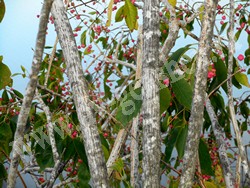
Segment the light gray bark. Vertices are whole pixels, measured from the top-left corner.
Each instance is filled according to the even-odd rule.
[[[143,102],[142,106],[143,126],[143,175],[142,179],[144,188],[155,187],[160,187],[160,163],[161,153],[160,149],[161,145],[160,128],[160,121],[159,98],[159,40],[160,36],[159,25],[159,10],[160,4],[159,0],[144,0],[143,19],[143,51],[142,76],[142,98]]]
[[[74,102],[76,107],[77,115],[80,123],[80,127],[84,141],[85,149],[89,164],[93,187],[98,188],[102,188],[109,187],[108,181],[107,170],[97,127],[93,112],[91,106],[93,105],[89,99],[87,82],[84,78],[81,62],[72,29],[69,22],[62,0],[54,0],[52,7],[52,14],[54,18],[55,22],[55,27],[65,60],[66,61],[67,73],[72,90]]]
[[[33,59],[31,72],[30,76],[30,80],[26,89],[26,92],[18,118],[16,131],[15,133],[14,142],[12,150],[12,158],[10,167],[8,175],[7,186],[9,188],[14,188],[15,186],[16,180],[17,168],[19,164],[20,156],[20,152],[22,152],[23,144],[23,140],[24,132],[28,117],[33,99],[35,94],[35,90],[37,85],[38,75],[40,68],[40,67],[42,60],[45,42],[47,25],[50,11],[53,0],[45,0],[40,14],[40,20],[38,33],[37,35],[35,51]]]
[[[205,12],[203,16],[202,26],[198,52],[196,66],[193,98],[191,112],[191,116],[189,122],[189,126],[186,145],[185,150],[183,161],[183,167],[182,174],[179,187],[182,188],[188,188],[192,187],[194,174],[195,171],[197,154],[201,130],[203,123],[204,106],[205,100],[205,95],[207,79],[207,75],[210,55],[215,17],[216,7],[219,0],[206,0],[205,3]]]
[[[213,132],[216,139],[216,144],[217,142],[219,156],[222,167],[223,173],[224,178],[226,185],[227,188],[234,188],[235,183],[235,179],[234,179],[227,154],[226,144],[224,139],[225,139],[223,132],[219,124],[217,117],[215,113],[212,105],[209,99],[207,99],[206,104],[206,109],[210,118],[212,125]]]
[[[234,19],[235,21],[234,14],[234,4],[235,6],[234,0],[230,0],[230,13],[229,24],[230,22],[229,31],[229,42],[228,49],[229,47],[228,67],[228,77],[227,86],[228,104],[229,108],[230,116],[234,130],[236,136],[236,140],[241,160],[241,165],[242,165],[246,180],[246,186],[250,188],[250,171],[248,162],[246,152],[241,139],[241,133],[238,125],[234,108],[233,99],[232,77],[233,69],[233,61],[235,50],[234,30]]]

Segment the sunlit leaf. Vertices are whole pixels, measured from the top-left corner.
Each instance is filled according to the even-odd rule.
[[[11,72],[8,66],[1,62],[0,63],[0,90],[7,86],[11,83],[12,83]]]
[[[202,21],[205,7],[204,6],[203,4],[199,9],[200,14],[199,15],[200,20]]]
[[[211,182],[207,181],[204,182],[204,183],[206,187],[207,188],[217,188],[217,185]]]
[[[137,8],[132,4],[131,0],[125,0],[124,10],[123,10],[125,18],[126,23],[128,27],[131,31],[135,29],[136,29],[137,15],[138,15]]]
[[[176,6],[177,2],[177,0],[168,0],[169,4],[174,7]]]
[[[120,7],[116,13],[115,20],[115,22],[119,22],[123,20],[124,12],[124,6],[123,6],[121,7]]]
[[[239,72],[240,73],[235,74],[235,77],[238,82],[243,85],[250,88],[250,86],[247,75],[243,73]],[[239,70],[238,69],[236,66],[235,71],[235,72]]]
[[[224,179],[224,177],[222,169],[220,165],[216,165],[215,170],[215,175],[217,182],[222,182]],[[223,187],[227,187],[225,186],[220,186]]]

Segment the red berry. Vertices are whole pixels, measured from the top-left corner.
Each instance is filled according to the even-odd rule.
[[[241,54],[239,54],[237,58],[240,62],[241,61],[244,60],[244,56]]]

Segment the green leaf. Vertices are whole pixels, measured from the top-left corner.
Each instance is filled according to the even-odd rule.
[[[137,24],[137,16],[138,14],[137,9],[132,3],[130,0],[125,0],[124,11],[123,10],[124,14],[126,23],[128,27],[131,31],[135,29],[137,29],[138,25]]]
[[[116,13],[115,20],[115,22],[119,22],[123,20],[124,12],[124,6],[123,6],[121,7],[120,7]]]
[[[221,83],[226,79],[227,79],[227,69],[225,64],[217,54],[213,53],[213,56],[216,56],[216,59],[211,58],[213,61],[214,59],[214,66],[216,70],[216,75],[215,79],[218,81],[214,87],[214,88],[218,86],[217,85]],[[226,93],[227,91],[227,85],[225,82],[222,86],[223,89]]]
[[[238,82],[243,85],[249,88],[250,88],[250,86],[247,75],[243,74],[245,73],[238,72],[240,73],[235,74],[235,77]],[[234,72],[238,71],[239,68],[236,67],[234,71]]]
[[[173,149],[175,145],[179,134],[182,129],[182,121],[179,119],[178,119],[173,122],[174,126],[170,131],[170,133],[169,133],[164,141],[165,145],[166,145],[165,154],[165,162],[169,163],[171,161],[169,161],[171,157]]]
[[[82,159],[85,164],[88,164],[87,157],[85,152],[85,148],[83,143],[81,142],[79,138],[75,138],[73,141],[75,149],[80,158]]]
[[[105,82],[104,86],[105,98],[107,98],[111,100],[112,96],[112,93],[110,88]]]
[[[12,83],[11,74],[11,72],[8,66],[3,63],[0,62],[0,90]]]
[[[246,121],[241,124],[241,129],[242,133],[247,130],[248,126],[247,127],[247,122]]]
[[[20,98],[23,99],[23,95],[18,91],[17,90],[13,90],[14,94]]]
[[[184,125],[183,127],[182,125],[182,128],[177,138],[176,144],[176,148],[178,153],[178,158],[180,159],[184,156],[184,152],[186,141],[187,136],[188,132],[188,126],[186,125],[186,121],[183,121]]]
[[[85,48],[84,53],[84,55],[88,55],[94,52],[94,50],[88,50],[88,48]]]
[[[247,65],[249,65],[250,57],[250,48],[248,48],[245,52],[244,64],[245,63]],[[248,38],[250,38],[250,35],[248,35]]]
[[[174,52],[172,54],[169,58],[167,62],[164,64],[164,68],[163,70],[166,75],[171,77],[172,74],[173,76],[173,72],[177,63],[185,53],[189,50],[191,45],[187,45],[187,46],[180,48]]]
[[[206,188],[216,188],[219,187],[215,184],[211,182],[205,181],[204,183]]]
[[[112,11],[114,0],[110,0],[110,2],[108,8],[108,19],[106,25],[108,28],[111,24],[112,14],[113,9]]]
[[[189,110],[191,109],[192,98],[193,92],[190,84],[183,78],[179,80],[173,83],[171,83],[172,87],[172,88],[178,101]]]
[[[141,92],[141,88],[137,88],[137,89],[131,91],[131,92],[124,96],[123,100],[122,100],[120,105],[118,108],[116,116],[116,119],[122,123],[125,126],[139,113],[142,105]]]
[[[0,150],[2,150],[7,154],[11,153],[10,152],[9,142],[10,144],[12,140],[13,142],[13,136],[11,128],[9,124],[5,123],[1,123],[0,128]]]
[[[203,4],[199,9],[200,14],[199,15],[200,20],[202,21],[205,7]]]
[[[81,35],[81,40],[80,38],[81,44],[82,44],[86,46],[86,36],[87,30],[85,30]]]
[[[220,36],[222,34],[226,27],[228,23],[229,22],[225,22],[221,27],[221,29],[219,33],[220,33]]]
[[[87,166],[83,163],[82,163],[79,168],[78,173],[79,183],[79,187],[90,187],[88,183],[89,183],[91,177]]]
[[[171,116],[169,116],[168,111],[163,119],[163,121],[161,123],[161,130],[162,132],[166,132],[168,128],[170,120],[171,120]]]
[[[0,187],[2,187],[3,180],[7,178],[7,172],[4,165],[2,164],[4,163],[0,163]]]
[[[4,105],[9,103],[9,98],[8,94],[6,90],[4,90],[2,94],[2,104]]]
[[[202,174],[204,174],[212,176],[214,175],[214,173],[212,169],[212,164],[208,148],[206,144],[203,139],[200,139],[199,148],[199,157],[201,169]]]
[[[52,153],[52,149],[50,145],[45,141],[44,144],[45,144],[45,148],[43,150],[43,147],[39,144],[40,143],[36,144],[35,150],[35,154],[37,162],[41,169],[42,172],[45,168],[49,167],[53,167],[54,166],[54,162]]]
[[[110,154],[108,149],[103,145],[102,146],[102,147],[104,155],[106,161],[108,161],[109,157]]]
[[[120,158],[118,158],[111,167],[114,171],[115,170],[121,174],[122,174],[123,169],[124,165],[123,160]]]
[[[5,5],[4,0],[0,0],[0,24],[2,22],[5,12]]]
[[[64,149],[65,149],[64,154],[64,160],[69,160],[70,158],[74,158],[73,157],[76,153],[76,152],[72,138],[71,138],[68,136],[66,136],[63,141]]]
[[[161,114],[165,111],[166,111],[170,104],[171,98],[171,94],[168,88],[167,87],[163,87],[160,91],[160,114]]]
[[[98,135],[100,136],[101,141],[102,145],[106,147],[108,149],[109,149],[109,145],[107,141],[104,137],[103,134]]]
[[[235,35],[235,42],[237,42],[239,38],[242,31],[242,29],[241,29],[237,31]]]
[[[250,113],[249,107],[248,106],[246,102],[245,100],[244,102],[240,103],[240,107],[239,105],[241,113],[243,116],[243,117],[247,119]]]

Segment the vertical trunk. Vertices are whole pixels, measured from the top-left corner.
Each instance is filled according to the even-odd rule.
[[[232,123],[236,137],[237,144],[241,160],[241,162],[245,175],[247,187],[250,187],[250,174],[249,165],[247,159],[246,152],[241,139],[241,133],[238,125],[234,108],[233,99],[232,77],[233,67],[233,61],[235,49],[234,29],[234,0],[230,0],[230,13],[229,24],[230,22],[229,31],[229,47],[228,70],[228,79],[229,77],[227,84],[228,103],[230,115]]]
[[[143,126],[143,187],[160,187],[160,163],[161,153],[160,149],[161,145],[160,128],[159,98],[159,40],[160,36],[159,25],[159,9],[160,5],[159,0],[144,0],[143,21],[143,50],[142,77],[142,98],[143,102],[142,106]]]
[[[36,46],[32,64],[32,68],[30,76],[30,80],[26,89],[26,93],[24,98],[18,119],[17,126],[14,139],[14,143],[12,147],[12,158],[10,167],[8,175],[7,186],[9,188],[14,188],[15,186],[17,172],[17,168],[19,164],[20,155],[22,151],[23,145],[23,140],[24,132],[31,106],[33,98],[34,98],[35,92],[37,85],[38,75],[40,68],[40,67],[42,60],[45,42],[46,36],[46,31],[49,15],[51,8],[53,0],[46,0],[43,5],[40,16],[39,30],[38,31],[36,42]]]
[[[52,14],[55,20],[55,27],[63,53],[66,62],[67,72],[70,84],[72,89],[74,102],[76,107],[76,109],[85,146],[86,154],[89,162],[89,166],[93,185],[93,187],[100,188],[109,187],[108,184],[107,171],[105,163],[104,155],[102,149],[99,135],[96,123],[93,112],[91,106],[91,102],[88,95],[88,87],[85,79],[84,78],[83,71],[78,51],[71,27],[62,0],[54,0],[52,7]]]
[[[202,26],[201,35],[199,43],[198,55],[196,65],[196,69],[195,78],[193,99],[192,104],[191,115],[189,123],[189,127],[186,146],[185,150],[183,167],[182,174],[179,187],[182,188],[187,188],[192,187],[194,174],[196,165],[196,160],[201,130],[203,123],[204,105],[205,99],[205,95],[207,79],[207,71],[209,63],[209,59],[210,55],[214,24],[215,20],[216,7],[219,0],[206,0],[205,3],[205,12],[203,18]]]

